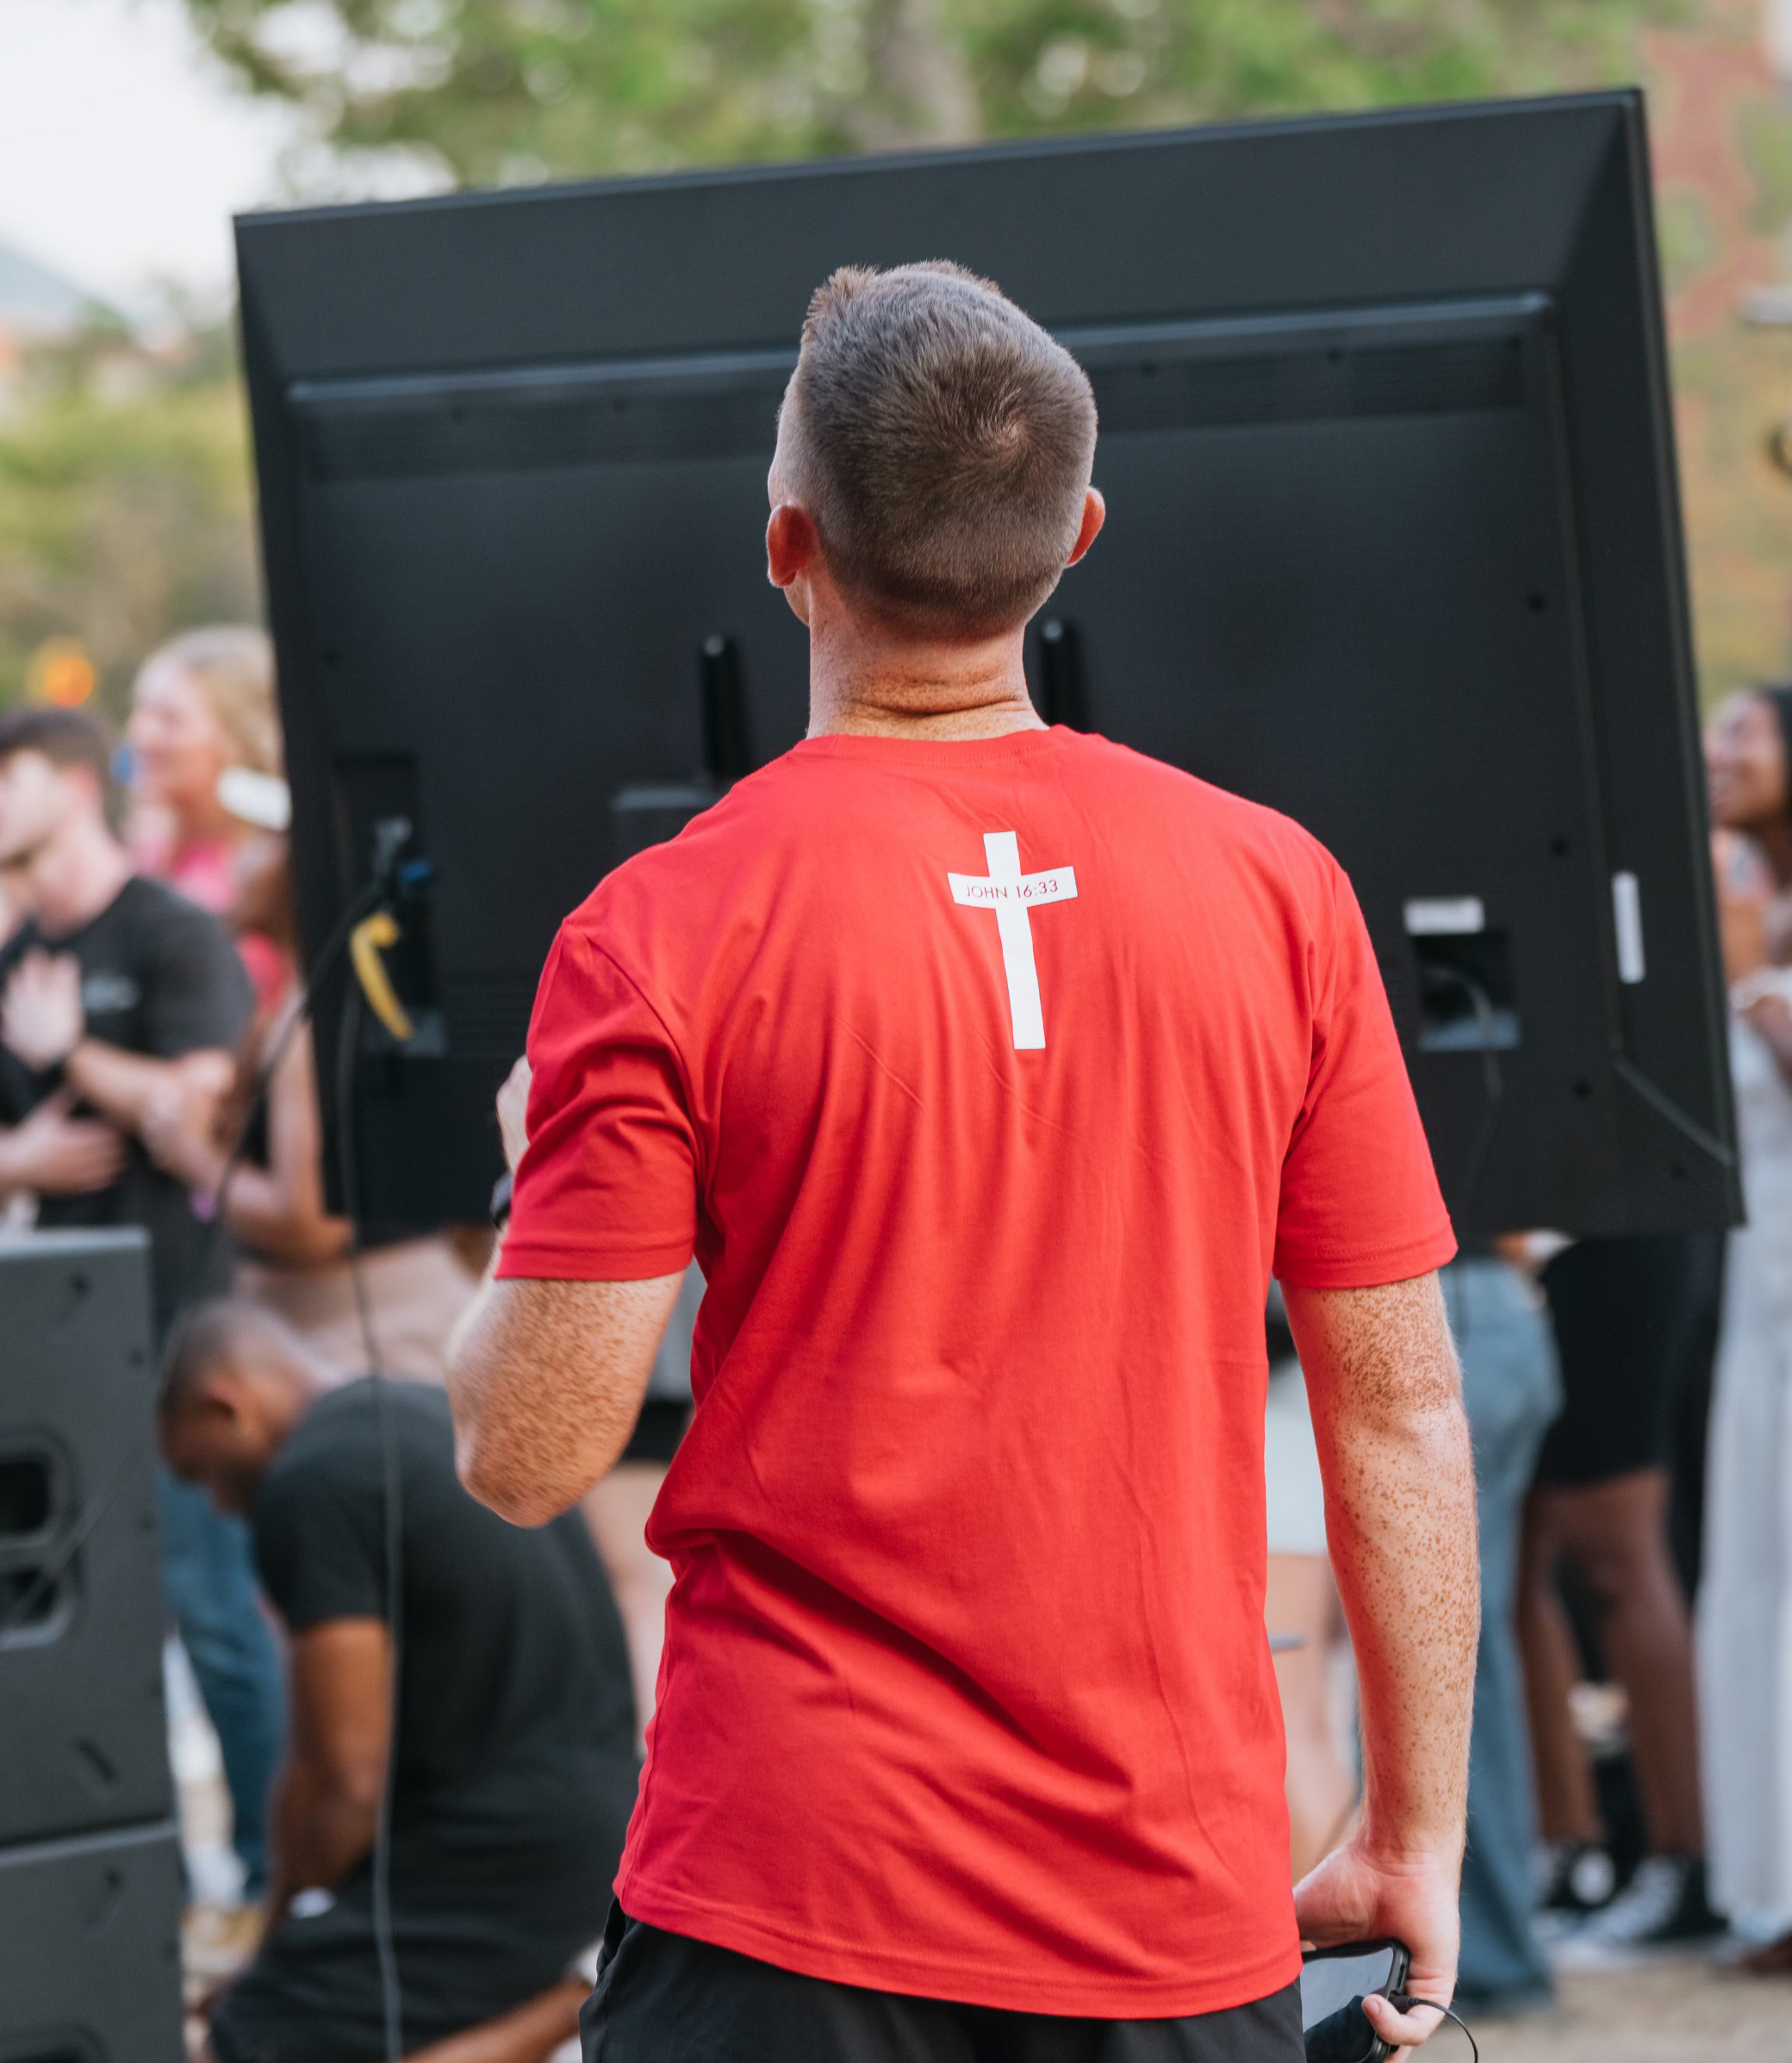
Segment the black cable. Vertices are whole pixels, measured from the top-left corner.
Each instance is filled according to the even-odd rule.
[[[383,1378],[384,1372],[364,1277],[358,1192],[358,1168],[354,1146],[356,1134],[353,1078],[359,1027],[359,991],[350,988],[339,1025],[336,1079],[338,1134],[345,1211],[351,1229],[347,1253],[358,1320],[370,1376]]]
[[[348,1257],[355,1298],[374,1391],[381,1439],[384,1573],[389,1644],[389,1737],[378,1803],[372,1867],[372,1919],[380,1982],[386,2063],[402,2063],[402,1997],[393,1931],[390,1887],[391,1814],[399,1725],[403,1629],[401,1483],[389,1379],[382,1364],[362,1264],[354,1086],[360,1004],[359,990],[351,984],[339,1027],[336,1076],[338,1146],[345,1211],[351,1227]]]
[[[1469,2041],[1474,2063],[1479,2063],[1478,2047],[1472,2032],[1467,2024],[1452,2007],[1440,2004],[1436,2002],[1418,1998],[1403,1992],[1384,1993],[1387,2002],[1396,2011],[1404,2014],[1419,2006],[1428,2007],[1440,2012],[1447,2021],[1453,2022],[1463,2032]]]
[[[210,1202],[206,1244],[188,1277],[186,1293],[177,1302],[184,1305],[205,1279],[224,1225],[229,1186],[242,1163],[256,1116],[264,1106],[275,1076],[300,1028],[311,1019],[318,991],[346,945],[356,924],[380,902],[384,885],[378,879],[370,881],[348,905],[328,935],[291,1011],[261,1065]]]
[[[1503,1109],[1503,1079],[1496,1052],[1495,1012],[1484,987],[1459,969],[1434,965],[1425,969],[1427,981],[1456,986],[1467,996],[1481,1031],[1480,1052],[1486,1110],[1464,1166],[1455,1216],[1466,1224]]]
[[[376,876],[352,899],[326,940],[292,1013],[260,1067],[213,1196],[204,1236],[174,1308],[182,1308],[206,1280],[215,1259],[222,1231],[229,1185],[242,1161],[254,1121],[264,1105],[273,1078],[300,1027],[309,1020],[318,991],[346,945],[356,923],[379,903],[386,891],[383,879]],[[0,1616],[0,1640],[29,1620],[40,1601],[53,1588],[121,1493],[135,1463],[153,1456],[155,1443],[152,1432],[147,1450],[130,1449],[96,1494],[87,1502],[75,1526],[39,1567],[34,1581]],[[179,1336],[178,1322],[170,1326],[158,1368],[158,1390],[162,1387]]]

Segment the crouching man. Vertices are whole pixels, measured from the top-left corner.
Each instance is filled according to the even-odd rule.
[[[254,1306],[221,1302],[197,1309],[182,1329],[160,1403],[160,1439],[171,1468],[250,1522],[261,1580],[290,1637],[289,1749],[274,1794],[271,1927],[257,1957],[223,1997],[210,2021],[209,2063],[380,2063],[390,2053],[374,1915],[374,1849],[387,1762],[390,1757],[390,1914],[403,2054],[422,2063],[538,2063],[573,2033],[586,1985],[569,1973],[600,1931],[636,1786],[632,1699],[625,1638],[600,1565],[576,1513],[535,1530],[513,1529],[466,1494],[457,1479],[446,1399],[432,1388],[359,1382],[330,1390],[294,1334]],[[387,1476],[382,1415],[389,1426],[396,1511],[396,1618],[389,1604]]]

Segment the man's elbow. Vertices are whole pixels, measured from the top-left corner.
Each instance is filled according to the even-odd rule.
[[[543,1482],[538,1476],[494,1450],[494,1444],[472,1427],[457,1433],[456,1459],[459,1478],[470,1494],[514,1526],[532,1529],[556,1517],[569,1501],[557,1494],[555,1486]]]
[[[540,1487],[507,1448],[491,1407],[489,1371],[476,1325],[481,1306],[477,1303],[461,1320],[448,1348],[445,1372],[454,1425],[456,1470],[462,1483],[470,1494],[513,1524],[532,1527],[553,1514],[540,1509]]]
[[[339,1761],[329,1772],[328,1786],[343,1817],[364,1823],[371,1837],[382,1804],[385,1779],[385,1764],[382,1756],[369,1755]]]

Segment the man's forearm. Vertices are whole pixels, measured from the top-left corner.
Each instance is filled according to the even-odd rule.
[[[1479,1621],[1477,1523],[1472,1455],[1456,1363],[1434,1277],[1384,1290],[1358,1292],[1288,1291],[1290,1314],[1307,1375],[1325,1489],[1331,1556],[1353,1639],[1360,1688],[1365,1767],[1365,1844],[1392,1856],[1459,1853],[1465,1824],[1468,1737]]]
[[[379,1798],[377,1788],[346,1787],[329,1772],[299,1755],[288,1760],[277,1784],[273,1801],[275,1865],[271,1891],[274,1913],[279,1917],[296,1892],[312,1887],[333,1888],[372,1848],[376,1836]]]
[[[170,1060],[136,1054],[91,1038],[83,1038],[64,1062],[64,1078],[86,1104],[134,1136],[140,1133],[148,1103],[180,1076],[216,1077],[215,1091],[220,1094],[227,1087],[231,1064],[227,1054],[196,1053]]]
[[[682,1271],[664,1277],[612,1283],[488,1279],[451,1340],[445,1371],[457,1429],[457,1461],[463,1479],[472,1494],[516,1524],[539,1525],[582,1496],[620,1456],[638,1415],[656,1350],[682,1281]]]

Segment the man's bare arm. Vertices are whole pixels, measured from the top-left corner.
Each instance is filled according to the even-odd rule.
[[[683,1280],[681,1271],[648,1280],[605,1283],[517,1279],[488,1281],[451,1343],[445,1375],[457,1429],[457,1460],[462,1480],[473,1494],[516,1525],[539,1525],[576,1502],[619,1459],[637,1421],[656,1349]]]
[[[1429,1277],[1365,1290],[1320,1290],[1285,1284],[1285,1302],[1307,1382],[1325,1492],[1328,1544],[1353,1643],[1360,1689],[1366,1792],[1361,1831],[1297,1887],[1297,1912],[1304,1936],[1322,1944],[1391,1935],[1412,1948],[1411,1995],[1447,2003],[1453,1993],[1459,1941],[1458,1892],[1465,1818],[1468,1746],[1479,1621],[1478,1539],[1472,1457],[1458,1366],[1436,1277]],[[1377,2000],[1369,2011],[1384,2041],[1409,2045],[1423,2040],[1438,2023],[1429,2012],[1400,2016]]]
[[[173,1089],[192,1100],[204,1099],[215,1111],[230,1086],[235,1071],[232,1055],[220,1049],[201,1049],[168,1059],[134,1053],[84,1036],[68,1055],[64,1064],[64,1078],[85,1103],[133,1135],[141,1136],[148,1112]]]
[[[65,1086],[41,1103],[17,1126],[0,1128],[0,1199],[21,1191],[51,1196],[85,1195],[109,1187],[123,1171],[125,1144],[117,1129],[102,1122],[71,1117],[75,1096]]]
[[[386,1624],[375,1617],[328,1620],[293,1636],[289,1650],[290,1739],[273,1799],[274,1864],[271,1909],[277,1920],[295,1892],[311,1887],[333,1887],[373,1848],[391,1731],[391,1647]]]
[[[140,1137],[154,1161],[193,1190],[211,1196],[231,1169],[224,1214],[229,1230],[258,1253],[304,1266],[335,1258],[348,1247],[351,1228],[346,1221],[326,1214],[322,1186],[320,1129],[311,1041],[301,1035],[289,1042],[266,1089],[266,1162],[239,1159],[232,1167],[229,1145],[219,1134],[219,1101],[209,1084],[177,1082],[146,1107]]]
[[[15,967],[0,997],[0,1038],[28,1066],[40,1072],[60,1066],[65,1084],[84,1102],[120,1128],[140,1138],[151,1107],[174,1093],[209,1101],[212,1115],[233,1080],[235,1063],[222,1049],[199,1049],[175,1057],[156,1057],[128,1052],[88,1035],[78,963],[72,955],[33,949]]]

